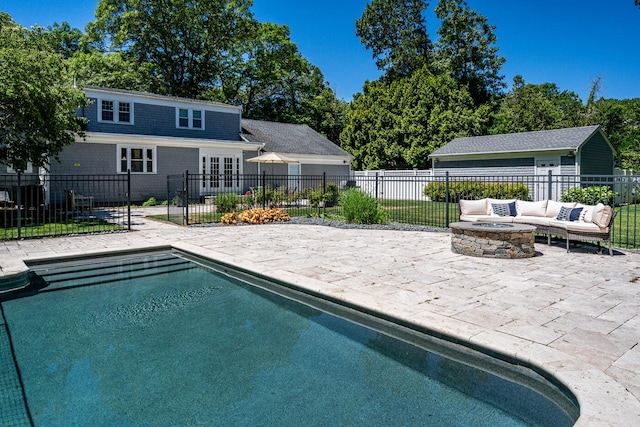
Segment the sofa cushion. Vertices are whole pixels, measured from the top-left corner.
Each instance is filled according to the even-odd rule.
[[[608,227],[610,221],[613,214],[612,208],[604,204],[602,209],[594,212],[592,222],[599,226],[600,228],[604,228]]]
[[[592,222],[593,217],[593,213],[596,207],[595,205],[582,205],[583,209],[581,213],[581,217],[580,220],[586,222]]]
[[[513,218],[513,222],[516,223],[526,224],[538,226],[548,226],[550,222],[554,218],[549,218],[542,216],[543,217],[537,216],[519,215]]]
[[[488,215],[487,199],[473,200],[460,200],[459,203],[461,215]]]
[[[509,203],[492,203],[491,208],[494,214],[502,217],[507,216],[511,216],[513,217],[517,215],[516,206],[516,202],[511,202]]]
[[[558,215],[562,207],[574,208],[577,204],[573,202],[558,202],[553,200],[549,200],[547,204],[546,216],[552,218],[556,218]]]
[[[515,217],[508,216],[502,217],[495,215],[460,215],[460,221],[467,222],[481,222],[504,223],[512,223]]]
[[[524,201],[518,200],[516,203],[516,208],[518,212],[518,215],[526,216],[545,217],[546,213],[547,205],[547,200],[538,201],[536,202]]]
[[[608,228],[602,228],[593,223],[589,223],[580,221],[567,221],[551,220],[549,225],[558,228],[570,231],[577,232],[581,232],[600,233],[605,234],[608,232]]]

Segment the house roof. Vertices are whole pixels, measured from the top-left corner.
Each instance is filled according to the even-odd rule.
[[[601,128],[598,124],[590,126],[539,131],[460,138],[456,138],[444,146],[432,153],[429,157],[499,153],[524,152],[563,150],[576,150]]]
[[[270,152],[289,153],[287,154],[345,156],[352,157],[350,154],[308,126],[300,124],[293,124],[246,119],[242,119],[242,137],[249,142],[259,142],[264,144],[264,150]]]
[[[93,86],[86,86],[82,88],[86,92],[94,93],[115,94],[146,98],[158,101],[162,101],[184,103],[195,104],[205,106],[239,110],[239,107],[219,102],[179,97],[174,96],[160,95],[148,92],[120,89],[108,88]]]

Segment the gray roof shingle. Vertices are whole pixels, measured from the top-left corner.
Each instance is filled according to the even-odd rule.
[[[569,150],[576,150],[599,129],[599,125],[539,131],[471,137],[457,138],[432,153],[429,157],[453,155],[520,152],[543,151],[568,149]]]
[[[264,147],[265,151],[272,152],[295,154],[330,155],[335,156],[351,156],[346,151],[306,125],[274,122],[246,119],[242,119],[242,135],[247,141],[251,142],[264,143]]]

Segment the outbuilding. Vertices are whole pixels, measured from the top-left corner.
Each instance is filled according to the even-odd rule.
[[[434,175],[443,175],[448,171],[450,175],[469,176],[546,175],[550,172],[555,175],[613,175],[616,152],[599,125],[588,126],[518,133],[456,138],[429,156],[432,161]]]

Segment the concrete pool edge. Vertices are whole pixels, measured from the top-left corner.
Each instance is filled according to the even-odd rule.
[[[612,377],[597,368],[587,365],[582,369],[576,365],[579,358],[562,353],[561,359],[568,361],[561,366],[545,363],[552,357],[560,357],[561,352],[553,349],[553,354],[546,354],[552,350],[544,345],[531,341],[526,349],[517,349],[504,340],[488,341],[486,335],[491,338],[502,333],[485,327],[487,334],[476,334],[472,335],[465,331],[460,332],[441,321],[450,322],[451,318],[431,313],[428,319],[434,319],[440,322],[427,323],[424,316],[418,320],[409,313],[402,317],[407,321],[422,325],[428,324],[434,329],[464,340],[478,342],[536,365],[552,373],[573,391],[581,405],[581,416],[576,425],[634,425],[631,420],[637,420],[640,413],[640,406],[634,396]],[[284,281],[321,292],[325,292],[330,296],[348,301],[354,301],[354,293],[346,295],[335,292],[336,287],[329,282],[325,282],[266,265],[257,265],[239,253],[233,255],[186,243],[178,243],[170,246],[177,249],[192,252],[262,274]],[[49,256],[45,258],[25,257],[26,260],[66,258],[68,254],[110,254],[116,251],[104,249],[100,251],[74,252],[66,252],[57,256]],[[356,301],[364,301],[365,306],[374,311],[378,309],[375,299],[369,294],[361,293],[363,298]],[[161,246],[161,245],[143,247],[143,250]],[[384,314],[390,311],[380,311]],[[483,335],[481,340],[478,335]]]

